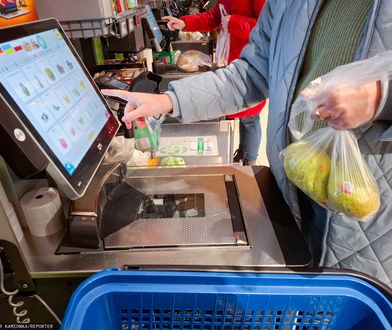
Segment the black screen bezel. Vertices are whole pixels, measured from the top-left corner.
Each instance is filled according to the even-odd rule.
[[[76,62],[80,65],[86,77],[105,106],[110,115],[107,121],[82,159],[76,168],[75,172],[71,175],[68,173],[63,165],[23,112],[2,84],[0,82],[0,93],[12,108],[19,119],[29,130],[34,138],[44,150],[45,155],[52,162],[74,189],[79,192],[85,189],[102,161],[105,152],[109,146],[112,139],[119,128],[119,124],[112,111],[106,102],[74,48],[56,19],[48,19],[1,29],[0,30],[0,43],[10,42],[16,39],[22,38],[54,29],[58,29],[75,58]],[[80,182],[84,183],[81,186]]]

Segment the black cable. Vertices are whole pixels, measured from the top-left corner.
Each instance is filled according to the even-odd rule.
[[[14,315],[18,324],[22,323],[26,324],[31,322],[30,318],[26,317],[27,318],[21,319],[21,318],[26,316],[28,312],[26,309],[20,310],[22,311],[17,311],[17,308],[22,307],[24,303],[23,299],[16,303],[11,300],[19,293],[19,290],[11,291],[6,290],[4,286],[4,270],[2,262],[0,257],[0,292],[8,296],[8,302],[12,309]],[[44,306],[57,322],[61,325],[61,321],[58,317],[42,298],[36,294],[32,295]]]

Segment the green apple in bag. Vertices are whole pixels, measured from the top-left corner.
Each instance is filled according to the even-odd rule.
[[[347,166],[345,168],[340,164],[336,164],[336,165],[331,172],[328,183],[328,192],[329,206],[334,210],[341,212],[350,217],[354,217],[360,219],[366,219],[375,213],[380,206],[380,199],[377,184],[371,174],[364,170],[361,171],[358,166]]]
[[[327,203],[328,195],[327,187],[331,166],[331,160],[327,153],[314,147],[309,142],[301,141],[290,144],[286,149],[284,159],[284,167],[287,177],[299,188],[307,194],[307,195],[320,204],[324,205]]]

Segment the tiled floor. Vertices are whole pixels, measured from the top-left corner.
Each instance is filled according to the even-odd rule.
[[[268,102],[260,114],[260,120],[262,127],[262,137],[260,146],[259,151],[259,156],[257,160],[258,165],[262,165],[267,166],[269,165],[268,160],[266,154],[266,131],[267,127],[268,107]],[[236,150],[239,144],[239,137],[238,124],[239,124],[238,120],[237,120],[235,128],[234,140],[234,144],[233,149]]]

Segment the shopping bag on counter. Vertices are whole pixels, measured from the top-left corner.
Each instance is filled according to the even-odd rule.
[[[365,221],[371,219],[380,207],[380,199],[378,187],[374,177],[360,152],[355,135],[349,130],[339,131],[329,127],[315,129],[315,121],[311,120],[311,115],[316,113],[319,102],[328,93],[341,88],[355,88],[374,81],[383,80],[390,80],[392,73],[392,51],[388,51],[371,58],[339,67],[311,83],[293,104],[289,126],[290,132],[296,141],[288,146],[283,152],[285,172],[290,181],[316,202],[334,212],[342,213],[349,217]]]
[[[188,50],[181,54],[178,59],[176,63],[177,67],[181,70],[185,72],[197,72],[201,66],[205,66],[210,67],[212,66],[212,62],[210,56],[200,51],[196,50]]]
[[[228,63],[229,54],[230,50],[230,34],[228,31],[228,22],[223,22],[225,23],[222,23],[221,29],[218,36],[215,57],[215,61],[217,65],[217,67],[225,67]],[[224,6],[225,5],[219,4],[220,11],[222,20],[223,18],[224,17],[228,15],[228,14]]]
[[[123,136],[116,136],[112,141],[106,154],[104,158],[104,163],[116,163],[120,162],[127,163],[132,157],[134,153],[134,139],[126,138]]]

